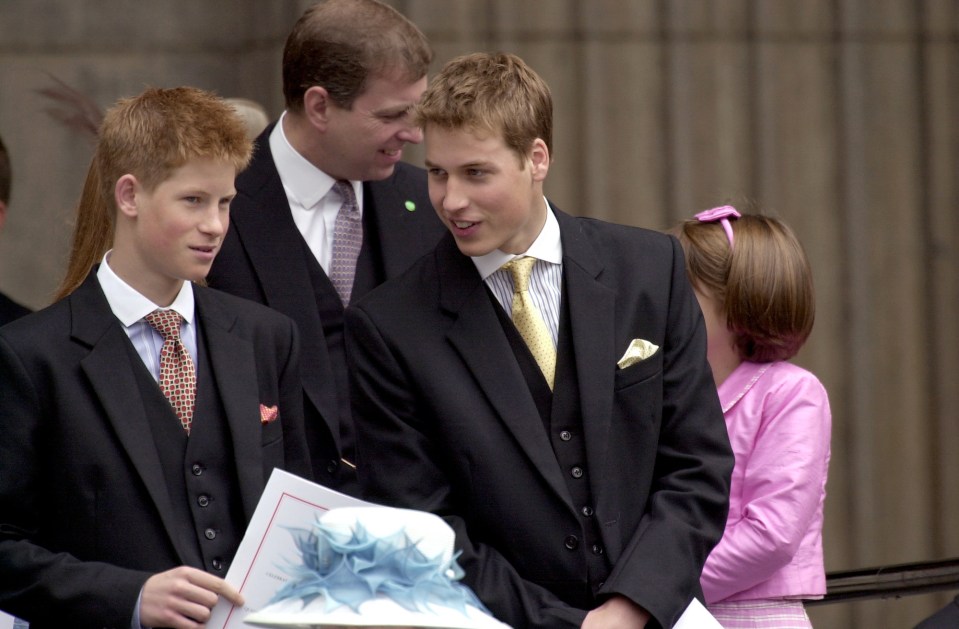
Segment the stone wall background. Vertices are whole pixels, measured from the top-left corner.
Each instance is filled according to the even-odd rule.
[[[819,306],[816,329],[797,361],[817,373],[830,391],[835,420],[826,528],[827,569],[836,570],[959,556],[959,420],[959,317],[959,225],[956,175],[959,156],[957,34],[959,2],[947,0],[390,0],[428,34],[437,52],[436,68],[454,55],[475,50],[507,50],[521,55],[550,82],[555,100],[555,161],[546,189],[551,199],[568,212],[661,229],[708,206],[749,201],[795,227],[813,260]],[[263,102],[273,118],[281,112],[279,58],[287,32],[309,1],[156,0],[145,4],[116,0],[0,0],[0,132],[13,156],[14,190],[6,229],[0,239],[0,288],[34,308],[47,304],[65,266],[72,213],[92,151],[89,139],[62,126],[43,111],[53,103],[36,93],[58,78],[93,98],[102,107],[149,86],[189,84]],[[942,594],[813,608],[816,627],[909,627],[950,598]],[[422,151],[407,154],[416,164]]]

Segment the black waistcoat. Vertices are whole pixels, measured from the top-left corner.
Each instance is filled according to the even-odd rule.
[[[314,297],[332,369],[337,398],[337,418],[325,418],[319,416],[312,404],[305,404],[306,434],[309,441],[315,481],[352,495],[359,495],[359,485],[354,468],[341,464],[340,457],[350,462],[355,462],[354,432],[350,401],[344,338],[344,306],[331,281],[313,254],[305,239],[301,239],[306,264],[314,291]],[[357,299],[385,280],[385,268],[381,253],[373,243],[378,242],[377,226],[370,211],[363,211],[363,242],[357,263],[350,300]],[[339,453],[322,451],[318,445],[327,441],[321,426],[326,422],[338,426]]]
[[[139,368],[135,370],[142,399],[178,525],[179,548],[186,549],[190,556],[182,558],[187,564],[221,576],[225,575],[245,530],[246,521],[243,512],[230,431],[213,375],[202,333],[198,329],[197,394],[194,416],[189,437],[183,429],[173,409],[137,355],[133,353]]]
[[[596,603],[595,594],[609,575],[610,569],[600,537],[598,516],[595,512],[586,457],[585,438],[570,319],[567,302],[563,300],[558,334],[557,361],[553,392],[549,388],[547,382],[524,340],[494,296],[489,293],[538,410],[574,507],[579,515],[578,530],[571,530],[564,540],[562,552],[580,553],[587,572],[584,576],[584,589],[580,591],[553,592],[572,606],[590,610]]]
[[[344,306],[331,281],[320,265],[304,240],[303,244],[307,267],[314,290],[314,296],[332,369],[337,398],[337,416],[334,423],[338,426],[340,448],[339,457],[355,463],[354,433],[349,393],[348,370],[346,362],[344,332]],[[373,287],[383,276],[382,265],[378,254],[370,244],[374,235],[364,212],[364,234],[363,245],[358,259],[351,299],[356,299]],[[354,469],[340,463],[339,458],[329,458],[313,456],[314,478],[322,484],[334,486],[337,490],[357,496],[359,488]],[[316,423],[324,420],[310,411],[313,407],[307,404],[307,439],[324,439],[317,431]],[[311,446],[311,455],[315,450]]]

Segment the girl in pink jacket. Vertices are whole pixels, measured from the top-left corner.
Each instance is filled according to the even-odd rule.
[[[761,215],[742,215],[729,205],[702,212],[676,229],[686,255],[687,271],[703,311],[707,330],[708,356],[720,398],[735,459],[730,496],[730,507],[724,535],[705,563],[701,581],[708,608],[726,629],[769,628],[790,629],[812,627],[801,601],[821,597],[826,592],[822,542],[823,509],[830,451],[831,415],[826,391],[813,374],[788,362],[806,341],[815,320],[811,272],[805,253],[792,231],[779,220]]]

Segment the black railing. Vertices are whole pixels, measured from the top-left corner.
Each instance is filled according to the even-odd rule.
[[[959,590],[959,558],[952,559],[834,572],[827,574],[827,594],[823,599],[806,601],[805,605],[818,605],[878,598],[896,598],[904,596],[949,590]]]

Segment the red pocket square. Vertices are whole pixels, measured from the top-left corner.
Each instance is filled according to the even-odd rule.
[[[278,415],[278,409],[276,405],[270,406],[268,407],[260,403],[260,412],[261,424],[265,425],[270,423],[277,419]]]

